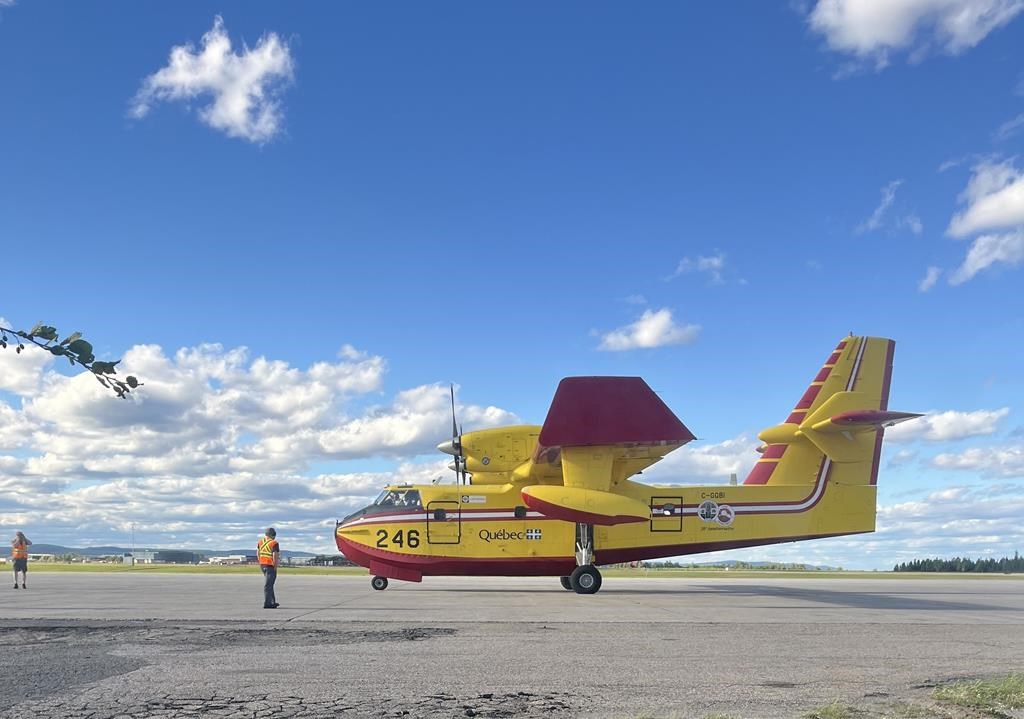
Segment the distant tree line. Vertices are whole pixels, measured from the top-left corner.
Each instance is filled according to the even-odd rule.
[[[968,558],[957,557],[950,559],[934,558],[920,559],[896,564],[893,571],[898,572],[952,572],[975,573],[1024,573],[1024,557],[1020,556],[1019,552],[1015,552],[1014,557],[1004,557],[1000,559],[989,558],[976,560]]]

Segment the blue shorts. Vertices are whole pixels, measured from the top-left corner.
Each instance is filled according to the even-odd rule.
[[[13,559],[13,572],[27,572],[28,560],[24,558]]]

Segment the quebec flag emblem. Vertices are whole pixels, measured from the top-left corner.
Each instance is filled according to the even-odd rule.
[[[540,540],[542,537],[542,530],[538,529],[527,529],[525,533],[526,540]]]

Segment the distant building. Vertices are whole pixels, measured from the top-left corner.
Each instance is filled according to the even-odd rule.
[[[338,555],[318,555],[308,559],[307,564],[315,566],[321,566],[352,567],[356,566],[355,564],[340,554]]]
[[[208,561],[212,564],[231,565],[239,565],[256,563],[258,557],[254,554],[236,554],[232,555],[211,556]]]
[[[57,555],[49,553],[29,553],[28,557],[30,561],[36,561],[51,562],[56,561]]]
[[[199,554],[184,550],[174,550],[164,549],[162,550],[144,550],[136,551],[134,555],[134,562],[141,564],[198,564],[201,558]]]

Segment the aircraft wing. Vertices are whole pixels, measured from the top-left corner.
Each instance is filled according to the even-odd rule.
[[[561,464],[562,486],[548,483],[528,486],[523,489],[523,498],[528,506],[547,515],[572,521],[606,524],[649,520],[650,508],[617,492],[618,484],[695,438],[692,433],[640,377],[568,377],[560,382],[540,433],[531,462],[524,469],[528,479],[550,477],[552,465]]]

